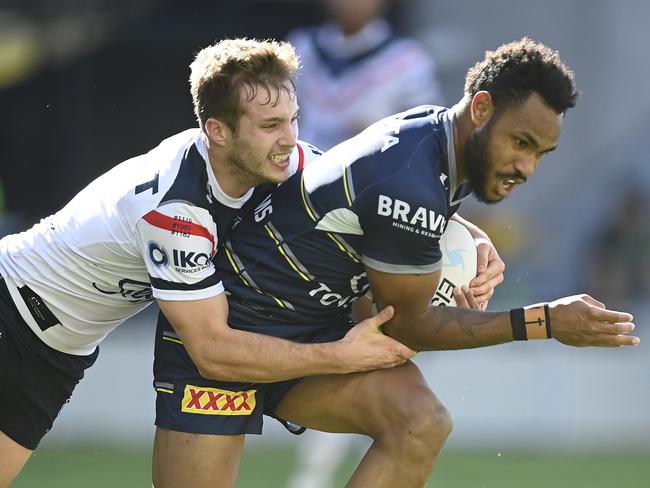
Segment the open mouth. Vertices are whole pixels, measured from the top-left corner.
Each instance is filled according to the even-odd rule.
[[[505,178],[500,180],[499,193],[503,196],[507,196],[511,194],[515,186],[520,183],[520,179],[510,178]]]
[[[270,161],[277,167],[283,169],[289,166],[290,162],[290,153],[282,153],[280,154],[275,154],[270,156]]]

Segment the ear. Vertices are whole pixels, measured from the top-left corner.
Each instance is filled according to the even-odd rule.
[[[232,138],[232,131],[229,126],[219,119],[212,118],[208,118],[204,125],[204,129],[207,136],[211,143],[220,146],[226,145]]]
[[[470,106],[471,118],[473,123],[476,128],[481,128],[488,122],[494,113],[494,106],[492,98],[488,91],[479,91],[472,98]]]

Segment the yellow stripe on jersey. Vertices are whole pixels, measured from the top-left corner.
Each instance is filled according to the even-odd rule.
[[[336,243],[337,247],[343,252],[351,259],[355,262],[359,264],[360,260],[343,246],[336,237],[332,234],[328,232],[326,232],[326,233],[331,240]]]
[[[301,181],[300,185],[301,195],[303,202],[305,208],[307,212],[311,219],[315,222],[319,219],[313,214],[309,203],[308,203],[305,191],[304,180],[304,171],[301,176]]]
[[[344,189],[347,201],[348,201],[348,205],[351,209],[352,205],[352,199],[350,193],[348,183],[347,172],[347,168],[344,164],[342,168],[343,177]]]
[[[284,250],[280,242],[276,237],[270,228],[266,223],[264,227],[269,235],[275,243],[279,251],[292,268],[303,280],[307,281],[311,281],[310,277],[304,274],[287,254]]]
[[[166,341],[168,341],[173,342],[178,344],[183,345],[183,343],[182,341],[171,337],[165,336],[162,339]]]
[[[293,310],[293,307],[287,305],[284,301],[270,293],[262,290],[256,286],[252,284],[246,279],[244,275],[244,271],[237,266],[234,256],[229,245],[229,240],[224,247],[227,256],[234,270],[245,286],[252,289],[258,293],[268,297],[274,300],[277,304],[279,306],[284,309],[288,308]]]
[[[224,246],[224,250],[226,251],[226,254],[235,272],[240,279],[244,284],[246,286],[250,288],[255,288],[250,285],[250,284],[245,278],[240,271],[240,270],[235,261],[228,246]]]

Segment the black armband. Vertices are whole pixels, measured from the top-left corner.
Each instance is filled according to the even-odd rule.
[[[550,339],[552,336],[548,304],[544,303],[542,304],[534,305],[523,308],[513,309],[510,312],[510,317],[513,336],[513,340],[546,339]]]

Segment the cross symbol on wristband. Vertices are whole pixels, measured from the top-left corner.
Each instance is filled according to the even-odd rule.
[[[545,324],[545,320],[540,317],[539,316],[536,320],[530,321],[525,321],[526,326],[527,325],[530,324],[534,324],[541,327],[541,326]]]

